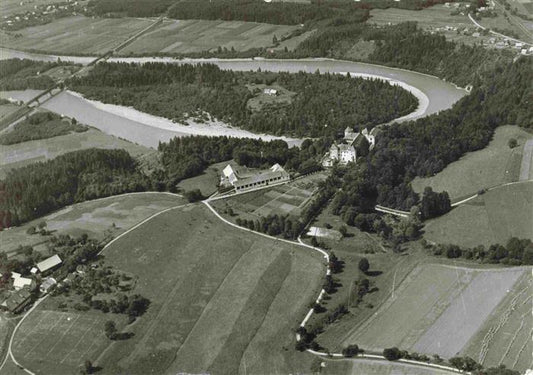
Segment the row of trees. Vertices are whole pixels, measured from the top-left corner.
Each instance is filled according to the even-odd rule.
[[[68,85],[89,98],[109,103],[134,107],[139,110],[181,122],[190,117],[204,118],[206,113],[229,124],[261,133],[314,137],[327,136],[335,137],[348,126],[371,127],[386,122],[410,112],[416,108],[417,102],[414,96],[401,88],[379,80],[368,80],[333,74],[246,72],[225,71],[212,64],[189,65],[154,63],[141,64],[111,63],[100,63],[86,76],[69,79]],[[247,103],[256,95],[247,87],[251,84],[265,84],[270,85],[274,83],[296,93],[289,103],[273,103],[256,110],[250,108]]]
[[[288,215],[279,215],[275,214],[273,215],[269,215],[256,220],[237,218],[236,221],[237,225],[245,227],[255,231],[265,233],[272,236],[276,236],[280,235],[285,238],[292,239],[296,239],[303,229],[304,225],[301,221]]]
[[[439,244],[435,245],[425,244],[434,255],[442,255],[448,258],[462,258],[470,260],[474,260],[485,263],[498,263],[510,265],[533,265],[533,242],[529,239],[521,239],[513,237],[508,240],[507,245],[493,244],[487,248],[482,245],[472,248],[463,248],[457,245],[445,244]]]

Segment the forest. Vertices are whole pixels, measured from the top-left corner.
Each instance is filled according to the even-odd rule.
[[[69,79],[67,86],[89,98],[103,102],[133,107],[141,111],[182,122],[188,117],[202,117],[206,112],[216,119],[254,132],[303,137],[337,136],[348,126],[362,128],[375,126],[411,112],[419,105],[414,96],[401,88],[380,80],[369,80],[332,74],[249,72],[238,72],[223,70],[212,64],[190,65],[151,63],[141,65],[122,63],[100,63],[87,76]],[[289,105],[272,104],[258,111],[252,111],[248,106],[248,101],[261,93],[254,93],[248,88],[250,84],[276,84],[296,93]],[[329,112],[322,109],[329,108]]]
[[[92,15],[114,17],[121,17],[125,16],[130,17],[151,17],[159,15],[166,12],[171,5],[176,3],[177,0],[90,0],[87,7],[87,15]]]
[[[39,74],[60,65],[64,63],[35,61],[26,59],[9,59],[0,61],[0,91],[30,89],[47,89],[54,85],[54,81],[50,76]]]
[[[150,182],[147,177],[138,172],[135,160],[124,150],[87,149],[68,153],[48,161],[33,164],[9,171],[5,179],[0,182],[0,228],[5,228],[25,222],[45,215],[57,209],[70,204],[122,193],[146,190],[151,187]]]
[[[5,145],[9,145],[34,140],[45,139],[68,134],[72,132],[83,132],[88,130],[88,127],[77,123],[76,120],[62,119],[61,116],[51,112],[37,112],[24,119],[17,123],[11,131],[0,134],[0,144]]]

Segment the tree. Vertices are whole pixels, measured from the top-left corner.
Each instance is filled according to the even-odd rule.
[[[34,226],[30,226],[27,230],[26,233],[30,235],[32,235],[36,233],[36,228]]]
[[[342,225],[339,229],[339,231],[343,237],[346,237],[347,235],[347,229],[345,225]]]
[[[368,271],[370,266],[369,262],[367,258],[362,258],[359,262],[358,267],[360,271],[366,274]]]
[[[107,337],[112,340],[116,338],[117,333],[117,329],[114,321],[108,320],[110,321],[106,321],[104,329]]]
[[[199,189],[193,189],[195,190],[191,190],[184,193],[185,198],[191,203],[199,201],[205,198]]]
[[[396,347],[391,347],[393,348],[388,348],[384,349],[383,354],[383,355],[387,360],[391,361],[395,361],[401,358],[401,351]]]
[[[83,367],[84,370],[86,374],[92,374],[94,370],[94,368],[91,361],[89,360],[85,360]]]
[[[513,149],[513,148],[517,147],[518,143],[516,139],[515,138],[511,138],[508,140],[508,144],[509,148]]]
[[[44,229],[47,225],[45,221],[41,221],[38,225],[38,227],[40,230]]]
[[[358,345],[354,344],[352,345],[350,345],[342,349],[342,353],[344,357],[352,357],[364,351],[360,349],[359,349]]]

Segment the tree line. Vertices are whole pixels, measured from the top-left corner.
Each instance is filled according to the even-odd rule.
[[[46,62],[15,58],[0,61],[0,90],[6,91],[11,90],[38,89],[47,89],[53,86],[54,82],[52,78],[41,73],[63,64],[58,62]]]

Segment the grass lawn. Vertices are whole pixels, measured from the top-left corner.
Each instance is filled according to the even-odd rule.
[[[147,148],[118,138],[104,133],[91,127],[88,131],[81,133],[73,133],[46,139],[36,140],[24,142],[19,144],[8,145],[0,147],[0,178],[4,177],[9,170],[13,168],[18,168],[36,162],[54,158],[65,153],[95,147],[107,149],[124,149],[130,153],[134,157],[149,153],[154,151]]]
[[[297,218],[301,213],[317,188],[318,182],[323,180],[327,176],[323,173],[318,173],[295,180],[289,183],[268,188],[239,194],[212,202],[213,207],[223,214],[230,208],[233,210],[234,215],[227,218],[234,221],[238,218],[245,219],[258,219],[272,214],[284,215],[288,214]]]
[[[401,348],[431,355],[436,353],[445,358],[455,356],[463,349],[507,293],[525,271],[521,269],[479,270],[450,267],[439,265],[424,265],[416,268],[408,276],[396,289],[393,296],[377,310],[375,315],[351,333],[344,344],[356,343],[366,349],[381,350],[386,347],[396,346]]]
[[[299,26],[277,25],[238,21],[181,20],[165,20],[162,24],[144,35],[122,50],[121,54],[126,55],[130,53],[185,53],[215,50],[219,47],[229,49],[233,48],[238,51],[243,51],[253,48],[272,46],[274,34],[278,39],[299,28]]]
[[[0,44],[5,47],[19,49],[19,50],[32,49],[60,54],[100,54],[108,51],[149,25],[152,21],[151,19],[131,18],[92,18],[80,16],[75,16],[58,19],[48,24],[26,28],[13,33],[0,32]],[[14,34],[21,35],[15,38]]]
[[[533,218],[531,214],[533,210],[533,183],[530,181],[508,186],[499,187],[484,194],[455,208],[450,212],[438,218],[426,222],[424,236],[427,240],[438,243],[449,243],[469,247],[473,247],[481,244],[487,246],[497,243],[505,244],[510,237],[528,238],[533,239]]]
[[[200,175],[180,181],[178,185],[178,189],[185,191],[199,189],[202,193],[206,197],[211,195],[216,192],[220,181],[220,177],[224,168],[228,165],[228,161],[212,164]]]
[[[92,238],[102,240],[109,236],[116,236],[130,228],[147,217],[167,208],[183,204],[184,200],[178,197],[162,193],[140,193],[132,195],[111,197],[98,200],[80,203],[58,211],[47,216],[8,230],[0,231],[0,243],[2,243],[2,251],[12,252],[20,245],[34,245],[39,244],[36,249],[45,248],[44,243],[48,241],[48,237],[37,234],[31,236],[26,234],[27,227],[36,226],[42,221],[47,222],[47,228],[56,234],[68,234],[76,236],[86,233]]]
[[[220,374],[234,374],[245,369],[249,373],[260,373],[267,369],[283,373],[306,371],[313,357],[294,350],[294,331],[307,311],[307,304],[316,297],[322,281],[324,266],[319,254],[235,229],[220,221],[202,205],[189,206],[160,215],[114,243],[104,253],[106,262],[121,270],[135,274],[138,278],[136,291],[152,301],[148,312],[131,327],[135,337],[113,344],[101,357],[97,364],[103,367],[103,373],[118,373],[141,374],[151,373],[206,372]],[[65,331],[61,342],[78,342],[82,337],[83,331]],[[58,365],[53,374],[72,373],[76,368],[69,366],[69,370]],[[26,358],[23,363],[30,368],[38,367],[35,358]],[[65,355],[57,344],[53,358]]]
[[[17,111],[20,107],[14,104],[1,104],[0,107],[0,120],[4,118]]]
[[[468,153],[459,160],[450,164],[435,176],[427,178],[416,178],[412,183],[412,188],[420,194],[426,186],[432,187],[434,191],[447,191],[452,201],[456,201],[463,197],[475,194],[477,191],[508,182],[518,181],[524,145],[527,140],[533,138],[533,134],[527,132],[517,126],[501,126],[496,129],[492,140],[487,147],[481,150]],[[507,145],[510,138],[515,138],[518,142],[518,146],[512,149]]]
[[[464,352],[487,367],[495,367],[502,363],[508,367],[524,373],[532,364],[533,358],[531,354],[533,350],[533,344],[531,340],[533,327],[533,322],[531,318],[533,289],[533,279],[531,273],[525,272],[511,291],[489,317],[483,326],[472,339]]]

